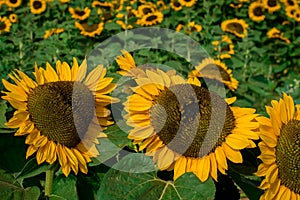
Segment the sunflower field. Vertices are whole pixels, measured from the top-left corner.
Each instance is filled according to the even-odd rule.
[[[31,200],[39,199],[62,200],[86,199],[121,200],[239,200],[300,200],[300,1],[295,0],[88,0],[0,0],[0,159],[0,200],[20,199]]]

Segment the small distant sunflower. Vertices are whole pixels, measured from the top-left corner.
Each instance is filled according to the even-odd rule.
[[[295,15],[298,9],[299,9],[298,6],[287,6],[285,9],[285,10],[287,17],[294,19],[295,19]]]
[[[5,2],[8,7],[15,8],[20,6],[22,2],[22,0],[6,0]]]
[[[134,28],[133,27],[133,26],[129,24],[127,24],[123,21],[121,20],[117,20],[116,23],[122,27],[122,29],[126,30]]]
[[[293,0],[283,0],[283,2],[286,7],[291,6],[298,6],[298,4]]]
[[[200,32],[202,30],[202,26],[198,24],[197,24],[193,21],[191,22],[189,22],[187,28],[186,33],[191,34],[193,32]]]
[[[220,53],[219,57],[220,59],[231,58],[231,54],[232,56],[235,52],[234,49],[234,45],[232,41],[227,35],[223,35],[221,41],[222,42],[217,41],[213,41],[212,43],[215,47],[214,49],[215,51],[219,51]]]
[[[288,45],[290,42],[290,40],[284,36],[284,34],[278,29],[274,27],[267,32],[267,37],[270,38],[275,38],[280,39],[287,43]]]
[[[63,172],[67,177],[72,169],[76,175],[79,170],[84,173],[88,171],[86,163],[90,162],[92,157],[100,155],[95,145],[98,144],[98,137],[106,137],[99,129],[99,124],[103,130],[107,126],[113,124],[109,117],[110,113],[106,106],[118,100],[106,95],[115,88],[115,84],[111,84],[113,78],[104,78],[107,70],[101,65],[97,67],[86,76],[87,70],[87,64],[85,59],[80,67],[74,57],[72,69],[67,63],[58,61],[56,62],[56,72],[48,62],[45,69],[35,66],[35,81],[24,73],[18,70],[9,76],[16,84],[10,83],[3,78],[2,83],[9,92],[3,92],[7,96],[1,97],[10,103],[16,110],[13,116],[6,124],[9,127],[18,129],[14,136],[26,136],[25,143],[29,145],[26,155],[27,158],[35,153],[38,165],[44,162],[51,164],[58,160],[61,166]]]
[[[229,6],[235,9],[238,9],[242,7],[244,5],[241,3],[230,3],[230,5]]]
[[[104,23],[103,22],[97,23],[99,24],[94,24],[90,25],[86,23],[82,23],[82,24],[78,22],[75,22],[75,27],[79,29],[80,31],[81,29],[81,34],[85,36],[91,37],[95,37],[95,35],[100,35],[104,27]]]
[[[18,22],[18,18],[16,14],[10,14],[9,17],[9,19],[11,23],[15,23]]]
[[[249,18],[254,21],[255,21],[259,22],[264,20],[265,19],[264,8],[264,4],[259,2],[255,2],[251,3],[248,9]]]
[[[69,12],[71,13],[72,17],[72,18],[76,19],[83,20],[87,19],[90,15],[91,11],[88,7],[86,7],[82,10],[78,7],[75,8],[69,7]]]
[[[198,0],[178,0],[178,1],[182,6],[191,7],[195,5],[197,1]]]
[[[276,1],[278,0],[263,0],[264,7],[271,13],[272,13],[276,11],[280,10],[281,6],[279,5],[281,4]]]
[[[112,11],[114,9],[114,5],[110,2],[103,2],[97,1],[93,1],[92,3],[92,7],[94,8],[98,8],[98,9],[97,13],[99,14],[103,14],[104,11]]]
[[[257,119],[260,123],[260,130],[259,135],[262,141],[258,145],[262,154],[258,158],[262,159],[262,164],[259,165],[256,175],[265,177],[260,186],[261,189],[265,190],[265,193],[261,196],[260,200],[273,200],[277,199],[288,200],[288,199],[293,200],[300,199],[300,142],[300,105],[296,105],[296,110],[292,97],[287,95],[284,93],[282,98],[278,101],[274,100],[272,102],[272,106],[267,106],[266,109],[270,118],[260,117]]]
[[[297,9],[294,15],[294,17],[295,21],[300,22],[300,9]]]
[[[184,26],[182,24],[178,24],[176,27],[176,32],[180,32],[183,28],[184,30]]]
[[[71,1],[69,0],[59,0],[61,4],[62,3],[63,4],[68,3]]]
[[[64,30],[63,28],[53,28],[50,30],[45,31],[44,38],[45,39],[46,39],[53,35],[54,34],[59,34],[65,31]]]
[[[154,25],[158,23],[161,23],[163,19],[164,15],[161,12],[157,11],[157,12],[146,14],[148,15],[144,15],[141,19],[139,19],[136,23],[143,26],[149,26]]]
[[[196,77],[212,79],[222,83],[230,89],[230,90],[235,91],[238,87],[238,81],[234,78],[232,74],[232,70],[226,68],[228,67],[224,63],[219,60],[215,60],[211,58],[205,58],[199,65],[195,67],[195,70],[193,70],[193,73],[189,75],[189,78],[194,78],[196,75]]]
[[[133,139],[135,144],[139,144],[139,150],[146,149],[146,155],[153,156],[153,161],[156,162],[160,170],[170,170],[174,169],[174,180],[186,172],[193,172],[202,181],[206,181],[210,175],[216,181],[218,169],[224,175],[228,168],[227,159],[235,163],[242,163],[242,156],[239,150],[250,147],[255,147],[255,143],[251,139],[258,139],[258,134],[255,132],[259,125],[256,119],[255,109],[235,107],[228,106],[236,100],[234,99],[223,100],[218,94],[209,91],[195,82],[190,83],[177,75],[174,70],[164,72],[158,69],[145,70],[145,76],[141,76],[136,78],[137,87],[133,88],[134,94],[128,97],[127,101],[124,103],[125,109],[128,113],[125,117],[127,120],[127,124],[133,128],[129,133],[128,138]],[[219,119],[212,118],[213,114],[224,113],[224,123],[220,123]],[[212,102],[214,102],[214,108],[212,108]]]
[[[230,20],[225,20],[225,21],[221,23],[221,26],[222,30],[233,34],[237,36],[238,37],[242,38],[246,36],[247,35],[247,31],[248,25],[243,19],[228,19]]]
[[[182,10],[182,6],[183,7],[181,3],[179,1],[173,0],[170,2],[170,4],[171,8],[175,11],[179,11]]]
[[[46,9],[46,1],[42,0],[30,0],[30,9],[31,13],[35,14],[39,14],[45,11]]]
[[[138,9],[138,13],[137,17],[142,17],[142,16],[156,12],[156,8],[154,4],[143,4],[139,6]]]
[[[0,34],[2,34],[2,32],[9,32],[10,30],[11,25],[12,25],[9,19],[6,18],[8,17],[1,17],[0,15]]]

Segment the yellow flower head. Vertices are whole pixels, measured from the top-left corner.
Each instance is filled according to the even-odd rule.
[[[16,110],[13,116],[6,124],[8,127],[18,129],[14,136],[26,136],[25,144],[29,145],[27,150],[26,157],[27,158],[35,153],[38,164],[45,162],[51,164],[58,160],[63,172],[67,177],[72,169],[76,175],[79,170],[84,173],[88,171],[86,163],[90,162],[92,157],[96,157],[99,153],[95,145],[98,141],[99,137],[106,136],[101,132],[107,126],[113,124],[109,117],[110,113],[106,106],[118,100],[106,95],[115,88],[111,78],[104,78],[107,70],[101,65],[97,67],[86,76],[87,68],[86,60],[85,59],[79,68],[76,58],[74,58],[72,68],[65,62],[56,61],[56,72],[47,62],[46,69],[35,67],[35,81],[21,71],[17,70],[16,72],[9,76],[15,83],[13,84],[3,79],[2,82],[8,92],[2,92],[7,96],[1,97],[10,103]]]
[[[267,106],[266,108],[269,118],[263,117],[259,117],[258,120],[260,123],[260,130],[259,135],[262,141],[258,145],[261,151],[261,155],[259,157],[262,161],[258,168],[256,175],[265,177],[260,186],[265,192],[260,199],[263,200],[288,199],[295,200],[300,198],[300,159],[299,161],[300,153],[300,109],[300,105],[296,105],[296,110],[292,97],[287,95],[284,93],[282,98],[278,101],[274,100],[271,102],[272,106]]]

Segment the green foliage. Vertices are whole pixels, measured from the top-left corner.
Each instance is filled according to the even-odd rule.
[[[106,174],[97,195],[98,199],[124,199],[128,200],[141,199],[141,198],[150,200],[155,199],[169,200],[170,199],[213,199],[215,191],[213,181],[210,179],[203,183],[192,173],[186,173],[175,181],[165,181],[158,178],[156,174],[156,169],[150,158],[142,154],[130,154],[124,158],[110,169]]]

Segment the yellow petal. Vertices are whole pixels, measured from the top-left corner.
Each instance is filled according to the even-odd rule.
[[[210,153],[209,155],[210,161],[210,167],[211,165],[210,170],[210,175],[216,182],[217,180],[217,162],[215,156],[215,154],[214,153]]]
[[[225,174],[225,170],[229,169],[228,168],[225,154],[222,149],[222,148],[218,146],[215,150],[215,155],[219,171],[224,174]]]
[[[73,63],[71,71],[72,76],[71,80],[74,81],[75,80],[79,69],[78,64],[78,63],[75,57],[73,57]]]
[[[205,182],[208,178],[210,170],[210,160],[208,156],[204,156],[203,158],[198,159],[198,165],[197,163],[198,169],[198,170],[196,174],[199,179],[203,182]]]
[[[44,77],[47,82],[54,82],[58,81],[58,76],[54,69],[52,67],[49,63],[46,63],[46,71],[45,69],[44,74],[45,72]]]
[[[174,180],[175,180],[179,177],[186,172],[186,168],[187,160],[184,156],[180,156],[182,157],[179,157],[178,161],[177,159],[174,167]]]
[[[232,148],[236,150],[238,150],[246,148],[249,144],[249,142],[247,138],[243,137],[240,135],[235,134],[232,134],[228,135],[225,139],[226,143]]]
[[[222,144],[223,151],[224,151],[227,158],[231,161],[235,163],[242,163],[243,161],[242,155],[241,154],[239,150],[235,150],[233,149],[225,143]]]
[[[160,170],[164,170],[168,169],[171,164],[173,163],[174,159],[174,154],[172,150],[170,150],[166,147],[159,153],[158,160],[158,167]]]

